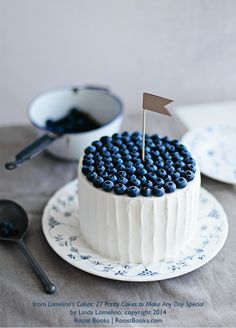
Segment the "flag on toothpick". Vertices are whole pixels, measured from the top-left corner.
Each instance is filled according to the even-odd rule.
[[[146,110],[149,110],[158,113],[166,115],[171,116],[171,114],[165,106],[174,101],[172,100],[158,96],[151,94],[147,93],[143,93],[143,124],[142,133],[143,137],[142,148],[142,159],[144,162],[145,156],[145,139],[146,119]]]

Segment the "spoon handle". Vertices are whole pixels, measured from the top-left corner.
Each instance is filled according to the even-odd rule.
[[[51,294],[55,292],[56,291],[56,287],[49,279],[46,275],[45,273],[30,251],[23,241],[24,240],[18,240],[17,243],[21,249],[28,261],[31,265],[37,275],[40,279],[47,293]]]
[[[9,162],[5,164],[5,168],[9,170],[12,170],[23,164],[26,161],[31,159],[37,155],[45,149],[49,145],[60,136],[50,133],[52,134],[46,134],[37,139],[21,151],[15,156],[15,160],[13,162]]]

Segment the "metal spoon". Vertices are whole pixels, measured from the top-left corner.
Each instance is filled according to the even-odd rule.
[[[0,200],[0,240],[11,241],[16,242],[29,262],[33,268],[35,272],[40,279],[47,293],[51,294],[56,291],[56,287],[48,278],[41,267],[23,241],[23,237],[24,238],[29,228],[29,221],[26,213],[22,207],[16,203],[10,200]]]

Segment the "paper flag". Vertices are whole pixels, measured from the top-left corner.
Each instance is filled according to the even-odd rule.
[[[158,113],[166,115],[171,116],[171,114],[165,106],[170,103],[174,101],[172,100],[158,96],[151,94],[147,93],[143,93],[143,109],[152,111]]]

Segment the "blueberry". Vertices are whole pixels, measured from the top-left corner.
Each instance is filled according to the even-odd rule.
[[[131,161],[124,161],[124,165],[127,167],[132,167],[133,166],[133,162]]]
[[[152,165],[154,162],[152,158],[146,158],[145,163],[146,169],[148,165]]]
[[[153,158],[156,159],[160,156],[160,152],[157,150],[155,150],[151,152]]]
[[[149,153],[145,153],[145,163],[148,159],[152,159],[152,155]]]
[[[98,176],[94,178],[93,181],[93,185],[96,187],[101,187],[104,181],[104,179],[102,177]]]
[[[115,153],[111,155],[111,156],[113,160],[118,159],[122,158],[121,157],[121,154],[119,153]]]
[[[186,187],[187,185],[187,180],[183,177],[179,177],[179,178],[175,180],[175,185],[176,183],[177,188],[181,189]]]
[[[83,166],[82,168],[82,172],[86,175],[89,173],[94,171],[94,167],[92,166]]]
[[[112,136],[113,139],[121,139],[122,137],[122,135],[118,133],[114,133]]]
[[[130,179],[137,179],[137,176],[135,174],[131,174],[127,177]]]
[[[180,155],[179,152],[174,152],[172,155],[172,156],[176,161],[181,160],[183,160],[183,156]]]
[[[104,159],[103,158],[99,153],[98,154],[97,152],[94,156],[94,159],[99,161]]]
[[[105,170],[105,166],[104,165],[105,163],[104,162],[100,162],[100,164],[99,164],[95,167],[96,171],[104,172]]]
[[[131,174],[135,172],[136,170],[137,169],[133,166],[127,166],[126,169],[125,169],[128,174]]]
[[[187,168],[194,173],[196,172],[196,166],[193,164],[187,164]]]
[[[179,160],[175,162],[174,165],[176,168],[180,168],[179,167],[183,168],[185,165],[185,163],[183,161]]]
[[[141,163],[136,163],[135,165],[136,169],[143,169],[144,167],[145,166]]]
[[[142,176],[147,174],[147,170],[144,168],[142,169],[137,169],[136,173],[137,173],[138,176]]]
[[[144,175],[142,176],[138,176],[139,181],[140,179],[141,184],[142,184],[147,181],[147,179]]]
[[[100,154],[101,154],[106,151],[107,151],[107,147],[105,146],[103,146],[100,148],[99,149]]]
[[[176,172],[175,171],[175,167],[169,165],[165,167],[166,171],[168,174]]]
[[[106,163],[111,163],[112,162],[112,158],[110,157],[106,157],[102,160]]]
[[[156,170],[158,169],[156,165],[152,164],[148,164],[146,167],[147,171],[152,172],[158,171]]]
[[[163,187],[159,186],[154,186],[152,190],[152,194],[157,197],[160,197],[164,195],[165,191]]]
[[[167,174],[165,170],[161,168],[162,169],[158,169],[157,174],[158,176],[162,178],[166,176]]]
[[[118,171],[122,170],[126,170],[124,169],[126,168],[124,164],[118,164],[116,167],[116,168]]]
[[[167,182],[172,180],[172,177],[170,175],[166,175],[164,178],[164,181]]]
[[[192,171],[188,170],[184,172],[184,177],[185,177],[187,181],[192,181],[193,180],[195,175],[194,174]]]
[[[162,178],[158,177],[156,181],[155,181],[157,185],[158,186],[162,186],[166,183],[165,182]]]
[[[178,146],[179,145],[179,141],[176,139],[174,139],[170,141],[171,144],[175,146]]]
[[[87,174],[87,178],[91,183],[96,176],[97,178],[97,173],[93,172],[91,172]]]
[[[117,177],[115,174],[109,174],[108,177],[108,179],[112,181],[112,182],[116,182],[118,178]]]
[[[87,158],[83,159],[83,163],[82,161],[83,165],[88,166],[89,166],[93,164],[94,164],[94,160],[89,158],[90,159],[85,159]]]
[[[147,174],[147,178],[154,182],[158,179],[157,175],[153,172],[148,172]]]
[[[141,158],[134,158],[133,161],[134,164],[142,163],[142,162]]]
[[[111,153],[110,152],[106,150],[106,152],[105,150],[102,154],[103,157],[110,157],[111,155]]]
[[[166,143],[170,142],[171,141],[169,137],[168,136],[164,136],[162,139],[163,142]]]
[[[170,174],[173,179],[177,179],[181,176],[179,172],[177,171],[173,173],[170,173]]]
[[[113,163],[116,165],[121,164],[125,163],[124,162],[122,158],[116,158],[118,159],[113,159]]]
[[[93,159],[94,158],[94,154],[90,153],[91,154],[86,154],[84,155],[84,159]]]
[[[167,193],[171,193],[175,191],[176,189],[176,187],[175,183],[170,181],[171,182],[166,182],[164,187],[166,192]]]
[[[107,136],[104,136],[100,138],[100,141],[104,144],[108,144],[112,142],[112,138]]]
[[[139,187],[141,184],[140,180],[136,178],[137,179],[131,179],[129,180],[129,184],[130,186],[134,186]]]
[[[117,146],[113,146],[112,144],[108,146],[107,147],[108,151],[113,154],[114,153],[115,153],[119,152],[119,148]]]
[[[105,168],[108,169],[112,169],[114,167],[113,163],[109,162],[107,163],[105,163]]]
[[[143,182],[142,181],[142,186],[145,187],[152,188],[153,186],[153,182],[151,180],[147,180]]]
[[[123,170],[119,171],[117,173],[118,178],[119,177],[126,177],[127,175],[127,173]]]
[[[128,186],[127,192],[128,196],[133,197],[135,197],[139,195],[140,191],[140,189],[136,186],[130,186],[129,188]]]
[[[178,171],[181,175],[182,174],[185,172],[183,167],[178,167],[177,169],[177,173]]]
[[[129,161],[132,160],[132,156],[128,154],[129,155],[124,155],[123,158],[125,161]]]
[[[120,150],[120,153],[122,156],[129,155],[130,152],[127,148],[125,149]]]
[[[125,177],[120,177],[117,179],[117,183],[120,183],[126,185],[128,183],[128,179]]]
[[[148,146],[145,147],[145,152],[148,153],[151,151],[151,148]]]
[[[171,154],[168,152],[164,152],[163,154],[162,152],[162,157],[167,160],[170,159],[171,161],[172,157]]]
[[[115,194],[120,195],[126,194],[125,193],[127,189],[127,188],[124,184],[120,183],[119,183],[115,185],[114,190]]]
[[[142,136],[140,132],[134,132],[131,137],[131,139],[137,141],[138,140],[142,140]]]
[[[116,174],[117,173],[117,169],[114,167],[109,169],[106,171],[110,174]]]
[[[117,146],[121,146],[123,144],[121,139],[115,139],[114,141],[113,139],[113,144]]]
[[[167,166],[171,166],[175,163],[171,160],[169,159],[165,161],[165,163]]]
[[[131,152],[134,146],[135,146],[134,142],[130,141],[127,146],[128,146],[128,148]]]
[[[114,184],[111,180],[107,180],[103,182],[102,187],[104,191],[108,192],[112,190],[114,186]]]
[[[184,144],[179,144],[177,148],[178,150],[183,151],[188,151],[186,147],[187,146],[182,145]]]
[[[152,193],[152,190],[148,187],[145,186],[141,188],[141,195],[145,197],[150,197]]]
[[[155,141],[162,139],[161,138],[159,134],[154,134],[150,137]]]
[[[131,154],[132,158],[140,158],[140,156],[139,152],[132,152]]]
[[[103,145],[101,141],[93,141],[92,144],[94,146],[97,148],[103,147],[101,146]]]
[[[166,144],[166,149],[171,153],[173,153],[175,151],[175,147],[174,146],[170,144]]]
[[[127,131],[126,131],[122,133],[122,137],[131,137],[131,133]]]
[[[164,161],[161,161],[157,162],[156,160],[155,165],[156,165],[158,169],[164,168],[165,166]]]
[[[85,148],[85,152],[86,154],[95,153],[96,149],[96,147],[94,146],[87,146],[89,147]]]

